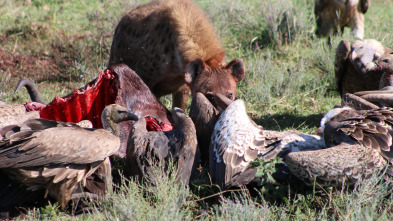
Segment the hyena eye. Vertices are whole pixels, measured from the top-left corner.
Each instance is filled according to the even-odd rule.
[[[388,59],[384,59],[383,62],[388,63],[391,61]]]
[[[227,97],[232,100],[233,98],[233,93],[229,93]]]

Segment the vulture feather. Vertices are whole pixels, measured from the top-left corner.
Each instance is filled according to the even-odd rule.
[[[146,120],[142,116],[132,127],[128,141],[127,148],[127,157],[128,169],[131,176],[137,176],[142,181],[149,181],[153,168],[151,164],[157,162],[162,166],[169,161],[173,163],[177,169],[177,178],[178,182],[188,185],[192,171],[195,169],[199,159],[195,158],[197,147],[197,140],[195,126],[191,119],[179,108],[175,108],[172,112],[172,116],[174,123],[174,128],[170,131],[148,131],[146,128]]]
[[[342,97],[346,93],[353,93],[358,91],[375,90],[379,90],[379,83],[383,72],[376,69],[376,65],[375,62],[383,55],[391,53],[393,50],[384,46],[379,42],[373,39],[363,40],[356,40],[350,44],[348,40],[344,39],[339,44],[336,50],[334,65],[335,65],[335,77],[337,89]]]
[[[319,148],[324,147],[324,144],[318,136],[311,136],[291,131],[281,132],[264,130],[253,122],[247,115],[243,100],[236,100],[230,104],[220,116],[214,128],[209,151],[210,156],[209,163],[209,169],[213,182],[226,188],[233,186],[245,185],[253,180],[257,169],[251,167],[250,162],[257,158],[269,160],[284,152],[299,151],[311,148]]]
[[[0,171],[8,177],[14,184],[9,185],[23,185],[27,191],[40,191],[44,193],[41,198],[49,196],[58,201],[60,206],[64,209],[69,200],[73,198],[74,192],[78,186],[94,194],[103,194],[106,189],[94,189],[94,186],[109,188],[111,184],[111,173],[109,157],[119,149],[120,144],[118,123],[129,120],[137,120],[136,116],[120,105],[114,104],[106,107],[101,115],[106,129],[98,129],[82,128],[75,124],[42,119],[31,119],[19,125],[12,125],[0,129]],[[13,207],[7,202],[10,196],[6,191],[0,196],[1,210]],[[97,179],[101,180],[101,185],[97,183]],[[23,199],[27,201],[36,199]]]
[[[383,108],[371,110],[354,110],[345,106],[344,108],[335,108],[327,113],[321,122],[325,143],[329,148],[321,150],[291,153],[287,157],[286,161],[291,171],[299,178],[310,184],[315,180],[322,185],[332,185],[353,184],[362,177],[367,178],[376,170],[388,165],[393,158],[392,144],[393,128],[393,110],[390,108]],[[389,166],[389,170],[393,169]]]
[[[393,106],[393,54],[392,53],[381,56],[371,70],[377,70],[383,72],[382,76],[379,82],[379,90],[365,91],[356,92],[355,94],[344,94],[342,101],[342,106],[348,106],[352,107],[356,109],[376,109],[383,106]]]

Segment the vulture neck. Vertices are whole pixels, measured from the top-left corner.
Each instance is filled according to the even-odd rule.
[[[391,73],[387,71],[385,71],[382,76],[380,81],[379,88],[380,89],[381,89],[388,86],[393,86],[393,73]]]
[[[113,121],[110,117],[111,116],[103,115],[102,118],[103,128],[107,130],[113,134],[114,135],[118,137],[120,136],[120,129],[118,124]]]

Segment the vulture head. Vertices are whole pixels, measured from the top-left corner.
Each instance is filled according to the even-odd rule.
[[[375,68],[375,62],[383,55],[385,50],[383,45],[379,42],[373,39],[368,39],[364,40],[357,40],[351,43],[351,59],[353,63],[354,63],[357,70],[363,74]]]
[[[380,81],[380,89],[389,90],[391,90],[393,85],[393,53],[389,53],[391,54],[386,54],[379,58],[377,62],[377,69],[383,71],[383,74]]]
[[[102,113],[101,118],[103,126],[106,129],[116,136],[120,136],[120,130],[118,124],[119,123],[125,121],[131,120],[136,121],[138,120],[138,117],[133,113],[126,108],[120,105],[116,104],[112,104],[105,107]]]
[[[361,40],[354,41],[350,44],[348,40],[343,39],[337,47],[334,64],[335,66],[335,78],[338,90],[341,96],[345,95],[347,93],[354,93],[360,91],[379,90],[379,83],[382,76],[382,71],[378,70],[376,63],[378,59],[385,55],[390,54],[393,50],[384,46],[379,42],[373,39]]]

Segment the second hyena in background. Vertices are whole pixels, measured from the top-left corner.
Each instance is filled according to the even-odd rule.
[[[243,78],[245,74],[244,64],[240,59],[236,59],[224,65],[224,59],[226,54],[217,37],[212,26],[200,8],[190,0],[161,0],[148,3],[131,10],[124,15],[116,28],[112,44],[109,65],[121,63],[125,63],[139,75],[157,97],[173,93],[173,105],[185,109],[189,95],[190,87],[193,94],[200,92],[204,94],[211,93],[220,93],[234,100],[236,95],[236,86]]]
[[[364,39],[364,15],[367,11],[369,6],[369,0],[315,0],[315,6],[314,11],[316,18],[317,27],[316,34],[319,36],[323,36],[328,37],[334,34],[337,34],[340,28],[341,34],[344,30],[344,27],[351,27],[351,32],[356,38],[360,39]]]

